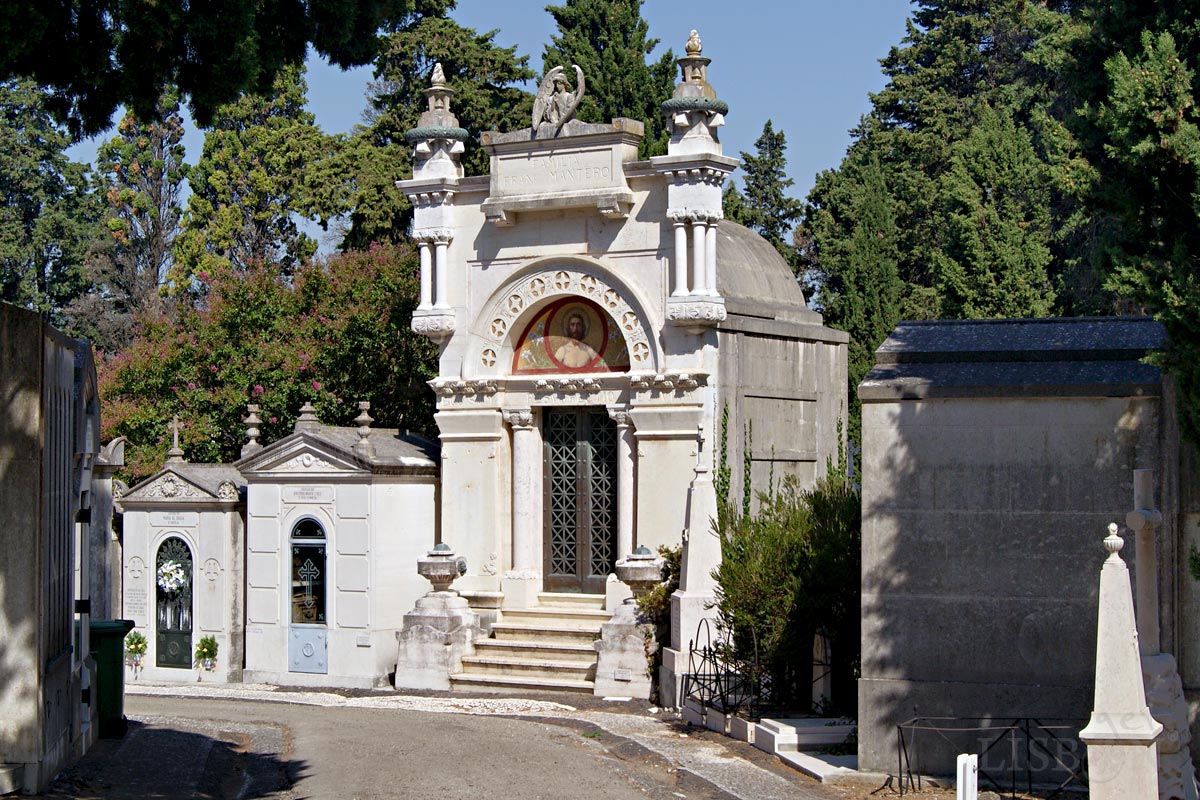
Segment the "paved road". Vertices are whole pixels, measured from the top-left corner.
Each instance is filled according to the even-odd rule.
[[[268,798],[272,800],[410,798],[513,800],[688,798],[692,800],[822,800],[837,796],[742,744],[712,734],[692,732],[645,715],[527,704],[524,713],[545,714],[538,717],[496,716],[508,706],[485,708],[486,700],[458,701],[466,709],[476,705],[476,713],[441,713],[418,709],[456,701],[431,698],[346,698],[326,693],[275,693],[269,700],[244,691],[205,696],[129,695],[125,701],[132,728],[124,740],[102,742],[80,764],[66,773],[46,796],[54,798]]]

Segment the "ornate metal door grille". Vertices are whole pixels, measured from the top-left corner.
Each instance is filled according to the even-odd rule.
[[[546,500],[546,585],[549,590],[566,591],[603,592],[606,577],[613,570],[616,523],[616,465],[617,436],[615,426],[604,408],[563,408],[545,410],[543,414],[543,436],[545,444]]]
[[[157,667],[186,668],[192,667],[192,557],[188,546],[178,537],[170,537],[159,548],[156,563],[156,663]]]

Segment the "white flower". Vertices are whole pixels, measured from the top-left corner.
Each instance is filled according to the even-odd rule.
[[[166,560],[159,567],[157,573],[157,582],[160,589],[167,594],[172,594],[183,588],[187,582],[187,576],[181,564],[173,560]]]

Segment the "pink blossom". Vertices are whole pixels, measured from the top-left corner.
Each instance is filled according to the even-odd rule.
[[[210,371],[214,373],[218,371],[216,365],[210,365],[209,367]]]
[[[314,380],[312,383],[312,387],[315,391],[320,389],[320,382]]]
[[[256,384],[253,388],[253,394],[256,396],[260,395],[264,393],[264,387],[260,384]]]
[[[276,423],[277,421],[277,417],[275,416],[271,416],[270,418],[270,422],[272,423]]]
[[[189,390],[193,390],[196,388],[196,384],[193,382],[188,381],[187,387]]]

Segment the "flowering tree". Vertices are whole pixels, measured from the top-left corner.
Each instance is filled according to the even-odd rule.
[[[303,402],[312,401],[321,420],[330,424],[348,424],[357,414],[356,400],[369,400],[377,425],[432,433],[433,396],[425,382],[436,374],[436,346],[408,330],[417,295],[416,258],[405,246],[374,246],[368,250],[345,253],[299,269],[291,279],[282,278],[273,266],[256,262],[243,272],[229,268],[214,274],[200,273],[207,305],[182,310],[175,321],[162,316],[142,319],[134,344],[102,368],[101,385],[105,439],[124,434],[130,441],[127,465],[130,479],[144,478],[160,467],[170,444],[166,423],[176,413],[182,422],[181,444],[189,460],[199,462],[234,461],[246,439],[243,421],[246,403],[259,404],[263,443],[288,435]]]

